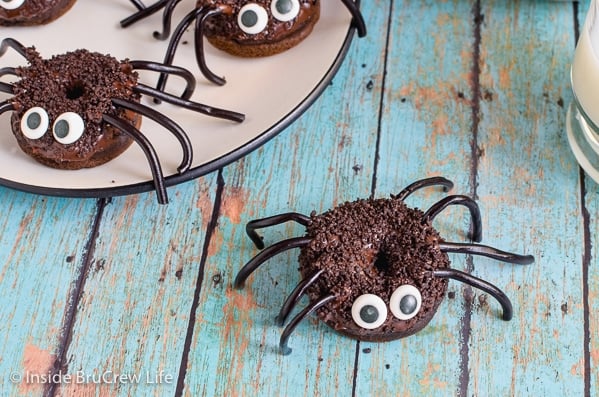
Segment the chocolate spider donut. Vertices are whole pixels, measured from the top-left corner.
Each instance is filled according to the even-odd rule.
[[[212,45],[233,55],[245,57],[257,57],[273,55],[287,50],[295,46],[305,39],[312,31],[320,16],[320,0],[281,0],[277,1],[265,0],[255,0],[251,2],[241,2],[234,0],[220,0],[220,7],[227,8],[227,12],[211,18],[207,20],[205,28],[205,36]],[[206,6],[214,2],[209,0],[200,0],[197,5]],[[237,16],[232,19],[229,15]]]
[[[74,4],[77,0],[0,0],[0,25],[8,26],[21,25],[25,26],[46,24],[58,18],[68,11]]]
[[[142,116],[149,118],[167,130],[179,141],[183,154],[181,163],[177,169],[180,174],[190,169],[193,160],[192,145],[185,131],[173,120],[151,107],[139,102],[142,95],[153,97],[155,101],[164,101],[177,106],[214,117],[240,122],[246,118],[243,114],[216,108],[190,100],[195,88],[196,82],[191,72],[183,68],[149,61],[137,60],[120,61],[111,56],[81,49],[45,59],[32,47],[27,48],[11,37],[0,41],[0,57],[11,47],[28,61],[29,66],[0,68],[0,78],[10,74],[18,79],[13,83],[0,82],[0,92],[12,94],[12,98],[0,102],[0,114],[12,111],[11,124],[13,133],[19,145],[24,152],[42,164],[59,169],[78,169],[98,166],[118,156],[134,142],[142,149],[149,163],[159,203],[168,203],[165,181],[157,154],[150,141],[139,129]],[[180,96],[152,88],[140,82],[136,70],[144,70],[177,75],[185,80],[186,87]]]
[[[336,331],[356,339],[367,341],[388,341],[408,336],[421,330],[433,317],[446,292],[448,280],[429,276],[433,270],[449,268],[449,258],[440,248],[441,237],[429,222],[422,222],[424,213],[418,209],[409,208],[401,200],[370,199],[349,202],[320,215],[311,214],[311,221],[306,230],[306,236],[312,240],[300,253],[299,261],[302,278],[307,278],[320,271],[324,272],[307,291],[312,301],[326,294],[333,294],[337,298],[317,311],[319,318]],[[377,309],[388,314],[369,324],[355,312],[369,305],[375,306],[382,304],[391,310]],[[411,297],[404,303],[403,312],[399,303],[406,296]],[[327,282],[336,279],[335,283]]]
[[[387,199],[362,199],[340,205],[320,215],[312,213],[309,217],[298,213],[287,213],[249,222],[246,227],[247,234],[261,251],[240,270],[234,281],[234,288],[242,288],[247,278],[267,260],[289,249],[300,248],[299,267],[302,279],[284,302],[276,319],[279,325],[283,325],[294,308],[298,306],[303,296],[309,296],[310,303],[291,320],[282,333],[279,345],[282,354],[289,354],[292,350],[287,345],[289,337],[299,323],[313,312],[324,322],[336,331],[357,340],[382,342],[405,337],[418,332],[431,321],[447,290],[447,279],[454,279],[480,289],[496,298],[503,308],[503,320],[509,321],[513,315],[511,301],[499,288],[467,273],[451,268],[447,253],[462,253],[483,256],[515,264],[530,264],[535,260],[533,256],[514,254],[479,244],[446,242],[432,226],[433,219],[450,205],[463,205],[469,209],[472,220],[472,232],[469,237],[478,243],[482,238],[482,227],[479,207],[473,199],[462,195],[451,195],[437,202],[425,212],[406,206],[404,200],[417,189],[435,185],[443,186],[448,191],[454,183],[442,177],[431,177],[414,182],[397,195]],[[266,248],[256,230],[294,220],[307,228],[304,236],[284,240]]]
[[[259,57],[277,54],[293,47],[305,39],[312,31],[320,16],[320,0],[196,0],[196,7],[179,22],[172,35],[165,56],[164,63],[169,64],[173,61],[176,50],[186,30],[195,22],[194,44],[198,66],[207,79],[219,85],[225,84],[225,79],[211,72],[206,63],[203,41],[204,37],[217,48],[237,56],[246,57]],[[154,38],[165,40],[170,36],[173,13],[180,0],[159,0],[146,8],[139,0],[129,0],[138,8],[137,12],[121,21],[121,26],[126,27],[163,9],[163,24],[162,32],[154,31]],[[366,35],[366,26],[359,9],[359,3],[352,0],[340,0],[352,15],[354,25],[360,36]],[[166,80],[166,76],[161,76],[157,88],[162,87]]]
[[[111,113],[139,129],[141,122],[141,115],[122,108],[116,109],[111,102],[113,98],[140,102],[140,95],[132,91],[132,87],[137,84],[137,74],[128,63],[122,63],[112,57],[82,49],[55,56],[50,59],[44,59],[32,48],[28,48],[26,58],[31,62],[29,66],[16,68],[16,74],[21,79],[14,83],[14,102],[18,107],[11,117],[12,131],[21,149],[40,163],[55,168],[72,170],[95,167],[111,160],[127,149],[133,141],[131,137],[114,127],[103,122],[103,114]],[[50,122],[53,126],[53,133],[46,135]]]

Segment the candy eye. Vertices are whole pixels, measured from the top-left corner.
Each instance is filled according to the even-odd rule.
[[[299,0],[273,0],[271,4],[271,12],[276,19],[283,22],[289,21],[295,18],[299,13],[300,9]]]
[[[84,129],[84,121],[78,114],[71,112],[67,112],[60,115],[53,124],[53,135],[58,142],[64,144],[70,144],[75,142],[82,136]]]
[[[386,321],[387,313],[387,309],[385,303],[380,297],[372,294],[365,294],[358,297],[354,302],[352,306],[352,316],[355,323],[359,326],[366,329],[374,329],[379,327]]]
[[[393,293],[390,299],[390,308],[393,315],[400,320],[408,320],[417,315],[421,307],[422,299],[421,295],[418,289],[411,285],[404,285],[397,288]]]
[[[22,132],[24,136],[30,139],[38,139],[42,137],[46,132],[48,128],[49,124],[49,118],[47,112],[43,108],[39,107],[33,107],[25,112],[21,120],[20,127]]]
[[[239,13],[237,18],[239,27],[247,34],[257,34],[263,31],[266,27],[268,23],[268,15],[265,9],[258,5],[259,4],[251,3],[242,7]]]
[[[5,9],[12,10],[16,9],[22,5],[25,1],[26,0],[0,0],[0,7]]]

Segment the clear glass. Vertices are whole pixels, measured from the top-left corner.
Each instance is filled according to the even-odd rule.
[[[576,48],[571,70],[571,81],[574,97],[574,101],[569,105],[566,124],[569,143],[577,160],[586,173],[599,183],[599,51],[599,24],[597,20],[599,13],[599,4],[597,0],[592,0]]]

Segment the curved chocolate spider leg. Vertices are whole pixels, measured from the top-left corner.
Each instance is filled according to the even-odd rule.
[[[192,22],[196,19],[195,40],[195,45],[196,59],[201,72],[208,80],[218,85],[223,85],[226,83],[225,79],[214,74],[206,65],[203,46],[203,36],[204,38],[203,28],[205,21],[209,18],[226,12],[230,12],[230,8],[226,6],[217,6],[217,8],[200,7],[187,14],[175,29],[168,46],[164,60],[164,64],[172,64],[177,47],[185,31]],[[161,74],[158,81],[157,86],[157,90],[163,90],[168,76],[165,74]]]
[[[281,336],[279,344],[279,350],[282,355],[289,355],[292,351],[292,349],[288,347],[288,340],[291,334],[295,329],[300,322],[313,312],[325,305],[332,300],[336,298],[334,295],[328,295],[312,303],[304,309],[295,317],[292,320],[284,330]]]
[[[434,270],[432,273],[435,277],[451,279],[457,280],[479,289],[493,296],[501,305],[503,309],[503,320],[507,321],[511,320],[513,314],[511,302],[504,292],[497,287],[490,283],[481,279],[475,277],[467,273],[454,269],[442,269],[438,270]]]
[[[174,96],[172,95],[140,83],[132,88],[134,92],[150,96],[178,106],[210,116],[228,120],[240,123],[244,121],[245,115],[240,113],[213,107]]]
[[[287,298],[281,308],[279,313],[275,319],[276,325],[282,326],[285,322],[291,311],[296,307],[300,300],[305,294],[307,290],[321,275],[326,269],[320,269],[313,274],[309,277],[303,280],[296,286],[292,292]]]
[[[166,128],[176,137],[182,146],[183,154],[183,159],[178,168],[178,172],[182,173],[186,171],[191,167],[192,161],[192,153],[193,151],[191,142],[189,138],[182,128],[171,119],[159,112],[149,107],[139,103],[122,99],[114,98],[112,101],[114,105],[133,111],[149,118]]]
[[[12,38],[4,38],[0,44],[0,56],[4,55],[6,52],[8,48],[12,48],[25,58],[27,59],[27,53],[26,55],[27,50],[25,46],[16,40]]]
[[[148,160],[153,177],[154,184],[159,204],[167,204],[168,200],[163,173],[156,153],[149,140],[136,128],[122,119],[105,114],[103,116],[103,121],[111,125],[112,125],[131,137],[142,149]]]
[[[451,253],[456,253],[469,254],[483,256],[505,262],[516,264],[526,265],[534,263],[535,259],[533,255],[521,255],[508,252],[484,245],[463,243],[441,242],[439,245],[442,252]]]
[[[417,190],[422,188],[431,186],[440,185],[443,187],[443,191],[447,192],[452,189],[454,185],[453,182],[443,177],[432,177],[420,180],[419,180],[411,184],[406,187],[396,196],[392,195],[392,199],[397,199],[403,201],[410,195]]]
[[[299,213],[291,212],[251,221],[246,224],[246,232],[255,245],[259,249],[263,249],[264,245],[262,237],[256,232],[256,229],[272,226],[291,221],[296,222],[304,226],[308,226],[311,222],[311,217]]]
[[[16,109],[13,103],[8,100],[7,101],[1,102],[0,103],[0,115],[8,111],[15,111]]]
[[[476,242],[480,242],[482,239],[482,225],[480,211],[477,203],[472,198],[461,195],[452,195],[454,196],[449,196],[441,200],[429,208],[424,214],[423,219],[432,221],[437,215],[450,205],[461,205],[465,206],[470,210],[472,226],[472,231],[468,237]]]
[[[355,1],[351,0],[342,0],[342,1],[351,14],[353,19],[352,22],[353,26],[357,29],[358,35],[360,37],[366,36],[367,32],[366,25],[363,18],[362,14],[359,8],[359,0]]]
[[[0,82],[0,92],[10,93],[14,93],[13,88],[14,90],[14,86],[10,83]],[[6,75],[12,75],[17,76],[16,71],[16,69],[12,67],[5,67],[0,69],[0,78]]]
[[[165,8],[163,15],[163,31],[159,32],[157,31],[153,32],[153,37],[159,40],[165,40],[169,37],[171,29],[171,25],[172,15],[174,10],[177,5],[181,0],[173,0],[169,1]]]
[[[130,1],[138,10],[142,10],[147,7],[139,0],[130,0]]]
[[[311,238],[301,237],[284,240],[268,247],[259,253],[242,267],[242,268],[238,273],[234,281],[234,288],[239,289],[243,288],[245,281],[257,268],[269,259],[279,254],[291,249],[303,247],[307,245],[312,241]]]
[[[186,82],[186,86],[181,98],[186,99],[190,99],[196,87],[196,80],[192,73],[186,69],[180,67],[149,61],[129,61],[129,63],[135,70],[148,70],[161,73],[177,75],[183,78]]]
[[[161,0],[147,7],[140,1],[136,0],[130,0],[139,11],[120,21],[121,27],[125,28],[135,23],[140,20],[145,18],[157,12],[162,8],[166,6],[168,2],[173,0]]]

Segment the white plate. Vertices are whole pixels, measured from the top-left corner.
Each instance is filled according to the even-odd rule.
[[[339,67],[352,37],[351,16],[339,1],[322,1],[321,18],[311,35],[296,47],[279,55],[256,59],[236,58],[205,44],[207,63],[213,71],[227,80],[226,86],[217,86],[207,81],[198,69],[193,48],[193,31],[188,31],[182,41],[189,42],[179,47],[173,64],[190,69],[199,81],[192,100],[209,105],[244,113],[247,119],[241,124],[213,118],[167,104],[154,105],[148,97],[143,98],[144,103],[154,107],[180,124],[190,137],[193,145],[194,157],[192,169],[181,176],[176,170],[181,158],[181,149],[176,139],[164,129],[148,119],[143,119],[141,130],[151,141],[157,151],[168,186],[203,175],[227,164],[255,149],[277,134],[306,110],[326,87]],[[162,61],[168,42],[154,39],[151,32],[161,29],[161,12],[125,29],[120,27],[119,21],[137,11],[128,0],[79,0],[64,16],[45,26],[0,28],[0,39],[12,37],[26,46],[34,46],[46,58],[80,48],[112,55],[119,59]],[[147,160],[141,149],[134,144],[122,155],[106,164],[92,169],[73,171],[57,170],[40,165],[20,150],[10,129],[10,111],[0,117],[0,184],[34,193],[76,197],[100,197],[136,193],[154,189]],[[10,48],[0,60],[0,67],[26,65],[24,59]],[[158,75],[150,72],[142,72],[139,81],[151,86],[155,85]],[[168,82],[168,92],[178,92],[183,83],[174,76]],[[178,21],[190,10],[180,3],[173,21]],[[11,95],[0,93],[0,102]]]

